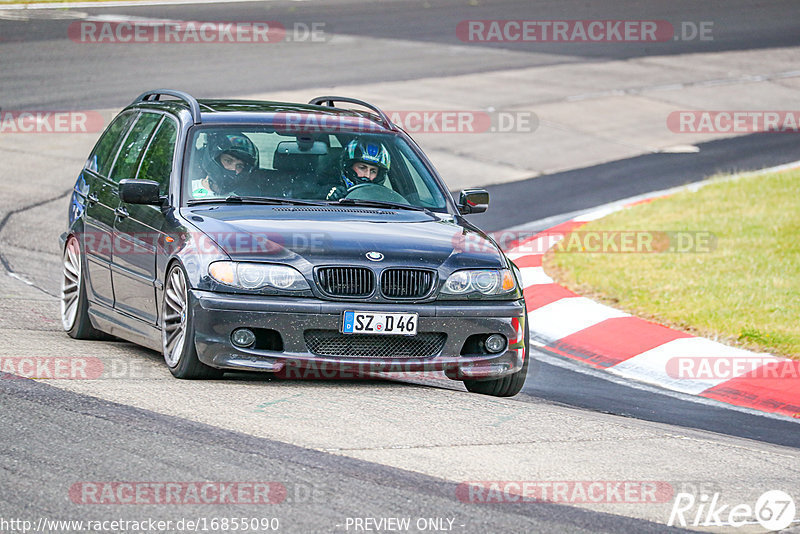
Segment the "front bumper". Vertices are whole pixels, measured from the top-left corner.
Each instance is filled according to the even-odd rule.
[[[302,373],[293,374],[295,369],[316,370],[317,376],[346,378],[374,372],[403,372],[444,371],[448,377],[455,379],[495,379],[520,371],[526,353],[524,333],[525,310],[524,301],[455,301],[418,304],[384,304],[331,301],[308,298],[269,297],[227,294],[196,290],[192,290],[190,296],[195,329],[195,342],[200,361],[215,368],[274,372],[288,377],[309,375]],[[343,311],[354,310],[418,313],[418,335],[425,332],[445,333],[447,337],[441,350],[436,355],[420,358],[384,356],[380,357],[324,356],[310,352],[304,335],[307,330],[341,331]],[[231,341],[231,333],[241,327],[276,330],[282,336],[282,351],[235,347]],[[506,349],[499,354],[461,353],[470,335],[501,333],[509,340]]]

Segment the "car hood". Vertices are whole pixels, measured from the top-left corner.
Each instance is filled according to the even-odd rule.
[[[497,268],[506,266],[505,259],[497,247],[485,234],[458,223],[451,215],[405,210],[345,207],[224,205],[185,207],[181,214],[205,235],[209,237],[234,260],[292,263],[367,265],[378,263],[382,265],[410,265],[433,268],[445,266],[452,268]],[[382,255],[378,262],[367,258],[369,252],[376,259]]]

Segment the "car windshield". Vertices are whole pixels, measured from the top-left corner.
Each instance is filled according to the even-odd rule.
[[[383,203],[447,212],[445,194],[419,157],[401,136],[383,133],[348,131],[319,132],[298,134],[261,126],[217,127],[203,126],[194,129],[189,141],[190,149],[189,160],[184,172],[184,196],[190,204],[225,199],[300,201],[339,202],[373,204]]]

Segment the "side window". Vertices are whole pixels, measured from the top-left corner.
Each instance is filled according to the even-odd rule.
[[[123,142],[118,155],[111,172],[110,179],[115,182],[119,182],[122,179],[135,177],[138,161],[143,149],[146,145],[149,138],[162,116],[156,113],[145,113],[141,114],[136,122]]]
[[[112,164],[123,135],[124,135],[137,113],[130,111],[118,116],[107,128],[96,145],[87,163],[86,168],[103,176],[108,176]]]
[[[177,137],[177,124],[172,120],[166,117],[154,135],[142,159],[137,178],[157,181],[160,185],[159,189],[162,196],[168,193],[170,175],[172,168],[174,150]]]

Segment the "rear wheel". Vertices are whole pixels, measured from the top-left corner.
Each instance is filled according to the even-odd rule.
[[[167,365],[174,376],[183,379],[217,378],[222,376],[223,371],[208,366],[199,361],[194,341],[194,330],[192,310],[189,301],[188,283],[183,269],[178,265],[174,265],[170,270],[166,279],[162,309],[162,351]]]
[[[529,366],[530,356],[529,331],[527,318],[525,318],[525,326],[524,335],[525,351],[522,369],[513,374],[502,378],[491,380],[463,380],[464,384],[469,392],[501,397],[510,397],[515,395],[521,391],[526,380]]]
[[[88,314],[88,303],[85,286],[80,246],[76,237],[70,236],[65,245],[62,263],[62,277],[60,306],[62,327],[69,336],[76,339],[106,339],[111,337],[93,327]]]

